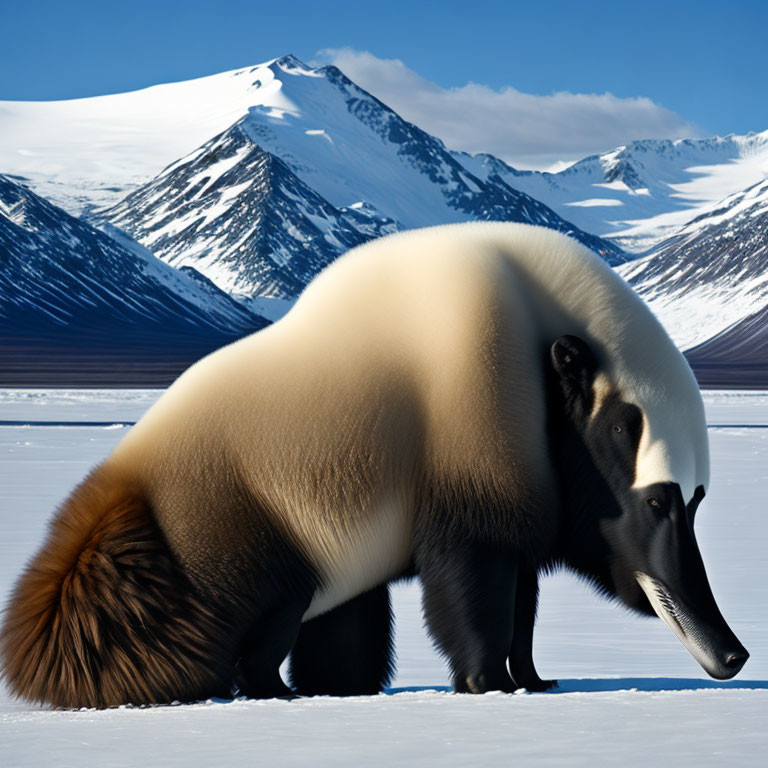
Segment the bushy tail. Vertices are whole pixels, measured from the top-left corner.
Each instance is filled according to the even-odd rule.
[[[20,577],[7,607],[0,637],[2,673],[13,693],[26,699],[65,708],[92,707],[191,700],[227,692],[232,677],[225,631],[210,609],[205,606],[174,559],[148,507],[139,494],[104,465],[93,472],[78,486],[53,519],[45,544]]]

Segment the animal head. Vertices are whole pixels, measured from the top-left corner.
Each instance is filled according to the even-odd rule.
[[[708,455],[704,417],[697,391],[695,404],[674,401],[684,393],[673,386],[639,387],[633,392],[625,380],[618,385],[589,344],[575,336],[563,336],[550,348],[556,396],[564,406],[560,418],[552,424],[552,438],[564,480],[562,491],[566,517],[563,559],[604,591],[638,612],[660,616],[708,673],[718,679],[732,678],[743,666],[749,655],[724,621],[714,599],[694,533],[694,520],[708,483]]]

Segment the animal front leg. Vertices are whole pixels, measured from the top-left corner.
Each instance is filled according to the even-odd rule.
[[[544,691],[556,685],[557,680],[542,680],[536,671],[533,660],[533,634],[537,611],[538,593],[538,576],[533,568],[521,567],[518,574],[515,604],[513,636],[509,653],[509,669],[516,686],[531,691]]]
[[[513,554],[504,549],[462,542],[448,547],[442,552],[431,551],[427,556],[419,558],[417,563],[423,587],[424,613],[428,628],[438,647],[447,657],[452,671],[454,688],[457,692],[478,693],[495,690],[510,692],[517,688],[507,671],[506,660],[512,638],[517,565]]]

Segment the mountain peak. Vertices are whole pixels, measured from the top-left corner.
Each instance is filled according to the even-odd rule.
[[[292,53],[289,53],[274,60],[273,64],[277,65],[284,70],[294,70],[311,71],[314,69],[309,66]]]

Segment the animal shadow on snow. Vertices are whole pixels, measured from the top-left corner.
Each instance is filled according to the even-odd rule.
[[[648,692],[677,691],[690,691],[712,689],[750,689],[754,690],[768,689],[768,680],[742,680],[720,681],[707,679],[658,677],[639,677],[637,678],[580,678],[559,680],[557,687],[542,694],[547,695],[570,693],[615,692],[627,691]],[[410,692],[451,692],[451,688],[444,686],[411,686],[390,688],[384,692],[389,695]]]

